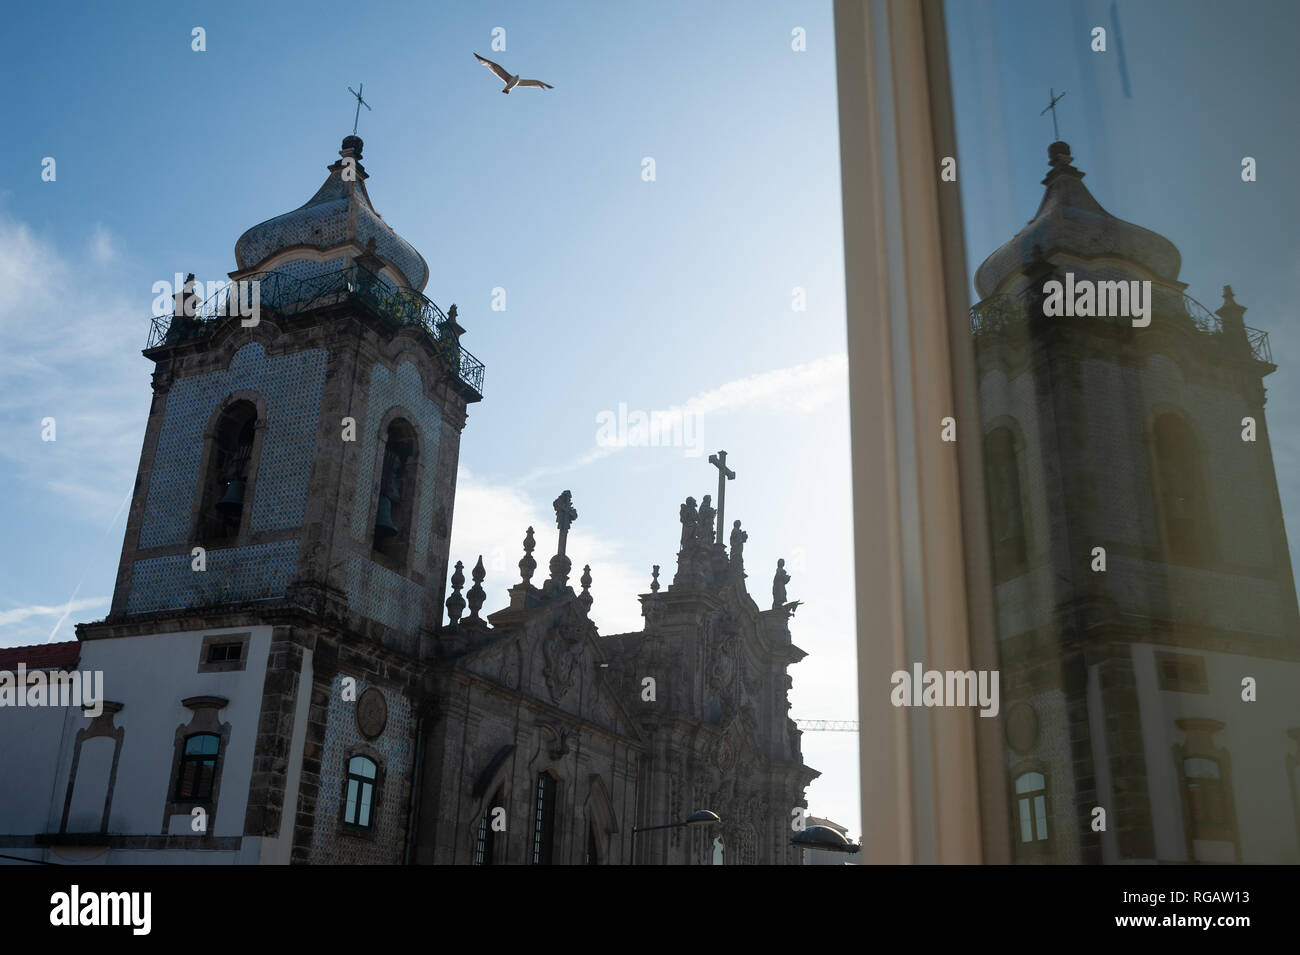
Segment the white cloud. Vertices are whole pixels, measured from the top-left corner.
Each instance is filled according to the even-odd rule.
[[[106,266],[113,264],[118,258],[118,254],[112,234],[101,224],[97,224],[92,235],[90,243],[90,257],[97,265]]]
[[[792,407],[803,414],[810,414],[842,396],[847,386],[847,355],[840,353],[810,362],[756,374],[728,382],[716,388],[691,396],[683,402],[664,409],[653,409],[667,420],[700,419],[712,414],[724,414],[771,406]],[[526,484],[543,477],[574,471],[625,449],[628,445],[607,445],[595,447],[567,464],[537,468],[522,477],[518,483]]]
[[[516,487],[482,483],[463,467],[458,475],[450,561],[463,560],[467,591],[471,583],[471,570],[481,554],[487,574],[483,585],[488,595],[482,612],[490,613],[507,606],[507,588],[521,581],[518,561],[523,557],[523,540],[527,527],[534,527],[536,544],[533,556],[538,565],[531,582],[538,587],[549,575],[548,563],[557,548],[558,535],[549,501],[537,502]],[[617,548],[600,537],[575,528],[570,531],[566,551],[573,563],[569,584],[578,590],[583,565],[592,566],[594,604],[590,615],[603,635],[642,630],[641,606],[635,598],[646,586],[645,574],[636,572],[618,558]]]
[[[100,283],[91,301],[82,296],[84,267],[63,257],[55,245],[35,235],[27,225],[0,216],[0,379],[7,384],[0,398],[0,428],[6,436],[0,444],[0,462],[13,482],[33,487],[79,513],[100,515],[113,512],[122,487],[129,487],[135,471],[150,392],[140,373],[148,366],[140,354],[146,329],[147,302],[137,308],[128,295]],[[42,418],[55,417],[58,437],[54,442],[41,441]],[[112,246],[106,232],[92,243],[92,258]],[[139,335],[121,335],[123,328],[138,328]]]
[[[50,623],[54,622],[54,631],[58,629],[71,613],[103,607],[109,603],[110,597],[72,599],[65,604],[49,606],[43,605],[28,605],[0,611],[0,642],[0,646],[17,646],[44,643],[51,636]]]

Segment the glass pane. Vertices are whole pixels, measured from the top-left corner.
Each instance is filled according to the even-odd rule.
[[[357,781],[349,779],[347,785],[347,792],[345,806],[344,820],[350,824],[355,824],[357,819],[357,791],[358,785]]]
[[[363,783],[361,786],[361,798],[359,814],[358,825],[364,826],[368,826],[370,822],[371,800],[373,792],[373,785]]]
[[[1243,675],[1274,686],[1297,686],[1296,528],[1300,522],[1300,343],[1300,318],[1294,309],[1296,235],[1300,196],[1286,165],[1265,177],[1263,152],[1289,158],[1300,145],[1300,127],[1277,119],[1293,113],[1300,68],[1291,39],[1300,31],[1300,5],[1272,0],[1251,5],[1252,16],[1213,0],[1044,3],[1033,0],[945,0],[944,14],[959,177],[941,186],[959,195],[965,273],[955,331],[970,348],[973,407],[956,409],[956,421],[971,420],[985,465],[962,480],[986,480],[988,541],[967,559],[1000,569],[999,542],[1023,540],[1023,558],[1014,574],[995,572],[991,585],[1000,681],[1000,735],[984,772],[1004,773],[1012,798],[1028,793],[1036,848],[1021,859],[1065,863],[1176,863],[1190,861],[1196,820],[1209,821],[1230,862],[1300,863],[1300,814],[1280,770],[1295,753],[1293,703],[1243,705]],[[1013,769],[1029,759],[1043,768],[1060,825],[1048,834],[1044,784]],[[1085,823],[1093,806],[1109,807],[1112,823],[1103,835]],[[982,811],[1002,825],[1006,799]],[[1092,49],[1098,26],[1106,28],[1106,51]],[[1014,814],[1026,832],[1026,802]]]
[[[1021,841],[1027,843],[1033,841],[1033,834],[1029,801],[1027,798],[1018,800],[1019,808],[1021,837]]]
[[[1015,788],[1017,793],[1027,793],[1045,789],[1043,773],[1031,772],[1020,775],[1016,781]]]

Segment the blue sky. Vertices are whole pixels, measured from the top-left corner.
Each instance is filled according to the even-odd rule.
[[[1019,1],[987,3],[948,2],[947,8],[968,267],[970,271],[1032,218],[1042,197],[1052,116],[1040,116],[1052,88],[1068,91],[1057,107],[1060,130],[1093,196],[1113,215],[1158,232],[1178,246],[1188,293],[1214,312],[1222,303],[1222,286],[1231,285],[1249,326],[1268,331],[1277,372],[1265,378],[1266,412],[1294,568],[1300,566],[1300,434],[1295,413],[1300,404],[1300,327],[1295,308],[1300,296],[1300,196],[1293,169],[1300,146],[1297,106],[1300,72],[1293,41],[1300,32],[1300,5],[1274,0],[1235,4],[1197,0],[1055,3]],[[1107,52],[1093,52],[1089,43],[1095,26],[1107,29]],[[1246,155],[1257,160],[1257,181],[1242,182],[1240,164]]]
[[[605,633],[640,628],[637,601],[656,562],[672,577],[681,499],[715,491],[708,453],[724,446],[739,477],[727,489],[727,516],[745,522],[751,593],[766,607],[776,558],[788,560],[791,598],[806,600],[791,629],[809,657],[793,669],[795,716],[856,718],[842,241],[832,24],[829,3],[314,4],[30,4],[9,12],[3,37],[7,147],[0,155],[0,509],[9,542],[0,559],[0,646],[71,638],[73,625],[106,613],[150,400],[150,362],[143,358],[154,282],[188,271],[216,280],[234,268],[233,243],[248,226],[301,205],[316,191],[354,117],[348,87],[362,83],[373,109],[360,114],[370,194],[379,212],[427,258],[432,276],[425,293],[442,307],[458,304],[467,347],[487,364],[486,400],[472,407],[463,439],[452,559],[486,558],[490,610],[503,604],[528,523],[538,527],[538,555],[554,552],[552,498],[569,487],[579,512],[568,550],[577,565],[592,564],[594,614]],[[825,775],[810,788],[810,810],[858,830],[856,735],[805,734],[805,759]],[[597,449],[597,415],[620,407],[648,412],[682,406],[699,413],[698,447]],[[556,86],[505,96],[473,50]],[[40,420],[55,417],[57,441],[40,441]],[[191,51],[192,27],[206,29],[206,52]],[[791,50],[793,28],[807,30],[807,52]],[[506,51],[491,50],[491,29],[506,28]],[[43,158],[56,159],[57,180],[41,182]],[[506,289],[506,311],[489,308],[496,287]],[[656,181],[641,179],[643,157],[655,159]],[[794,288],[806,290],[806,311],[791,308]]]

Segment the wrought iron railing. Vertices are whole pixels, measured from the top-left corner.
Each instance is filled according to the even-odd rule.
[[[481,397],[485,365],[461,346],[448,318],[437,305],[416,290],[394,286],[358,264],[345,269],[306,279],[296,279],[275,271],[252,274],[241,281],[257,283],[260,308],[268,308],[282,316],[345,301],[354,301],[366,305],[382,319],[396,326],[419,325],[431,335],[450,364],[457,369],[458,378]],[[239,307],[249,305],[252,296],[231,283],[218,290],[195,308],[193,316],[171,314],[152,317],[146,349],[206,337],[230,314],[243,314]]]
[[[1029,313],[1028,296],[1024,293],[1017,295],[1002,295],[991,297],[970,309],[970,332],[977,337],[999,333],[1014,324],[1025,322]],[[1194,328],[1199,332],[1209,335],[1221,335],[1224,331],[1221,319],[1188,294],[1182,293],[1183,305]],[[1246,336],[1252,355],[1256,360],[1272,364],[1271,348],[1267,332],[1245,325]]]

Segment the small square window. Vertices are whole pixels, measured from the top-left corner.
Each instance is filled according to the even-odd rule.
[[[198,673],[238,671],[246,669],[251,633],[222,633],[209,635],[203,638],[198,668]]]
[[[207,662],[212,663],[239,662],[242,656],[243,643],[221,643],[208,646],[208,655]]]

